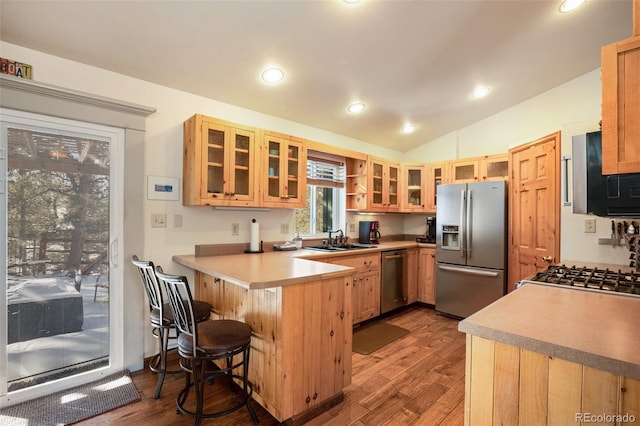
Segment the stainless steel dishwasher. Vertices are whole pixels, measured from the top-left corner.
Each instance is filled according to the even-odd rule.
[[[407,287],[405,277],[405,269],[404,265],[405,259],[405,249],[397,249],[399,250],[382,251],[382,271],[381,294],[381,301],[380,305],[381,313],[385,313],[405,305],[407,300]]]

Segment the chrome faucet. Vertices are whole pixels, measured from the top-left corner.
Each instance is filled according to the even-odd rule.
[[[336,230],[328,230],[328,240],[329,246],[340,245],[344,238],[344,234],[341,228]],[[332,238],[332,233],[339,233],[339,236]]]

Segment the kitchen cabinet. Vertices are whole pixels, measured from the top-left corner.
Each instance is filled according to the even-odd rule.
[[[353,324],[355,324],[380,315],[380,289],[381,285],[380,276],[380,252],[375,253],[349,256],[344,256],[320,260],[324,262],[355,268],[356,272],[354,279],[352,294],[352,312]]]
[[[419,248],[418,269],[418,283],[417,287],[418,297],[418,301],[430,304],[435,306],[435,248]]]
[[[183,205],[192,206],[206,205],[215,206],[257,206],[260,201],[257,197],[258,178],[257,168],[258,164],[255,137],[256,132],[254,128],[199,115],[195,115],[184,123],[183,132],[184,141],[183,160]]]
[[[479,162],[480,172],[480,181],[501,180],[508,180],[509,169],[508,158],[508,153],[503,154],[491,155],[482,156]]]
[[[450,177],[450,183],[460,183],[477,182],[479,179],[479,158],[475,157],[449,161]]]
[[[367,171],[368,175],[368,211],[392,212],[399,211],[400,207],[399,187],[400,177],[400,164],[386,161],[386,160],[369,156]]]
[[[367,161],[363,159],[350,158],[346,158],[346,209],[354,211],[366,211],[368,205],[367,200]]]
[[[406,258],[404,275],[407,281],[407,304],[415,303],[418,299],[418,248],[409,248],[405,250]]]
[[[263,134],[262,155],[263,161],[261,181],[263,187],[262,192],[263,196],[262,207],[302,208],[306,206],[306,149],[303,141],[294,137],[267,132]]]
[[[401,183],[402,199],[401,212],[425,212],[427,200],[426,193],[425,165],[416,165],[402,164],[402,179]]]
[[[431,163],[427,165],[427,173],[426,198],[427,196],[426,209],[427,212],[435,212],[437,205],[437,188],[439,185],[449,183],[448,166],[448,162],[439,162],[437,163]]]
[[[602,174],[640,173],[640,112],[640,34],[635,36],[603,47],[601,52],[602,66],[601,74],[602,82]],[[635,9],[640,8],[636,3]]]

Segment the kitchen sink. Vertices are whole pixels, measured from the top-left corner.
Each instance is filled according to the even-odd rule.
[[[307,246],[302,248],[307,249],[320,251],[331,252],[345,251],[359,249],[371,248],[375,248],[375,245],[367,244],[349,244],[345,246]]]

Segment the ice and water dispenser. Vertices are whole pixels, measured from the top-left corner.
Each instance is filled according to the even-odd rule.
[[[460,232],[459,225],[442,225],[442,238],[441,249],[452,250],[456,251],[460,249]]]

